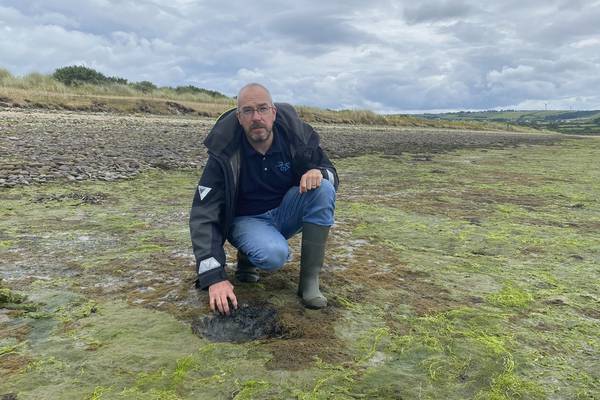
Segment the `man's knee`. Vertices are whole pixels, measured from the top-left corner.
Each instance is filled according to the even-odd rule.
[[[336,194],[335,188],[333,184],[328,180],[323,180],[320,185],[316,190],[316,194],[318,198],[325,200],[323,201],[335,202]]]
[[[335,189],[332,183],[327,180],[323,180],[318,188],[312,190],[308,192],[309,196],[313,196],[309,202],[313,207],[322,208],[329,208],[333,209],[335,207],[336,193]]]
[[[323,226],[331,226],[334,221],[334,215],[336,195],[335,189],[332,183],[326,180],[321,183],[320,187],[310,192],[313,197],[308,203],[304,213],[303,222],[307,222]]]
[[[271,242],[254,251],[252,254],[248,254],[248,258],[252,264],[261,269],[266,270],[276,270],[281,268],[287,260],[289,251],[288,246],[286,241],[285,246],[275,242]]]

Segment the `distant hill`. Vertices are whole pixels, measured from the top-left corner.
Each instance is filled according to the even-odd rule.
[[[433,120],[462,121],[492,122],[531,127],[539,129],[546,129],[568,134],[591,135],[600,135],[600,110],[585,111],[551,110],[501,110],[499,111],[492,110],[476,112],[464,111],[454,113],[426,114],[417,115],[420,117]]]

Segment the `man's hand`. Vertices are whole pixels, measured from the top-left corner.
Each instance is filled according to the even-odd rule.
[[[318,169],[311,169],[304,174],[301,178],[299,187],[300,193],[304,193],[311,190],[315,189],[319,187],[323,178],[321,171]]]
[[[231,300],[232,305],[234,309],[238,309],[237,300],[233,290],[234,286],[227,280],[213,284],[209,288],[209,301],[210,307],[213,312],[217,310],[223,314],[230,315],[230,309],[228,299]]]

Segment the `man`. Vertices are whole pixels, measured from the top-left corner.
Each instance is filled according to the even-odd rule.
[[[238,249],[236,278],[242,282],[255,282],[259,280],[258,269],[273,271],[281,268],[290,256],[287,239],[302,230],[301,266],[298,293],[306,307],[316,309],[326,307],[327,301],[319,289],[319,273],[323,264],[325,245],[330,227],[333,223],[335,200],[338,179],[336,170],[319,145],[319,137],[312,127],[300,119],[292,106],[282,103],[274,104],[268,90],[260,84],[252,83],[243,87],[238,94],[237,109],[225,113],[219,118],[204,142],[208,150],[209,157],[195,194],[190,216],[190,230],[198,274],[197,287],[208,290],[211,310],[226,314],[230,313],[230,304],[237,309],[237,299],[234,293],[234,287],[228,280],[224,268],[226,260],[223,244],[226,239]]]

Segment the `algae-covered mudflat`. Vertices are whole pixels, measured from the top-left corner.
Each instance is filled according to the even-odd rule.
[[[600,398],[600,139],[590,138],[504,147],[456,149],[441,153],[372,154],[335,160],[342,181],[322,284],[332,306],[323,311],[304,310],[296,296],[299,240],[291,240],[297,255],[280,273],[265,275],[258,286],[235,283],[239,301],[277,308],[284,332],[280,337],[243,343],[213,343],[192,333],[191,320],[209,313],[205,294],[194,290],[194,263],[188,237],[187,216],[199,171],[188,169],[147,169],[126,180],[63,182],[0,189],[0,270],[1,276],[0,325],[0,397],[24,399],[587,399]],[[236,254],[228,248],[231,263]]]

